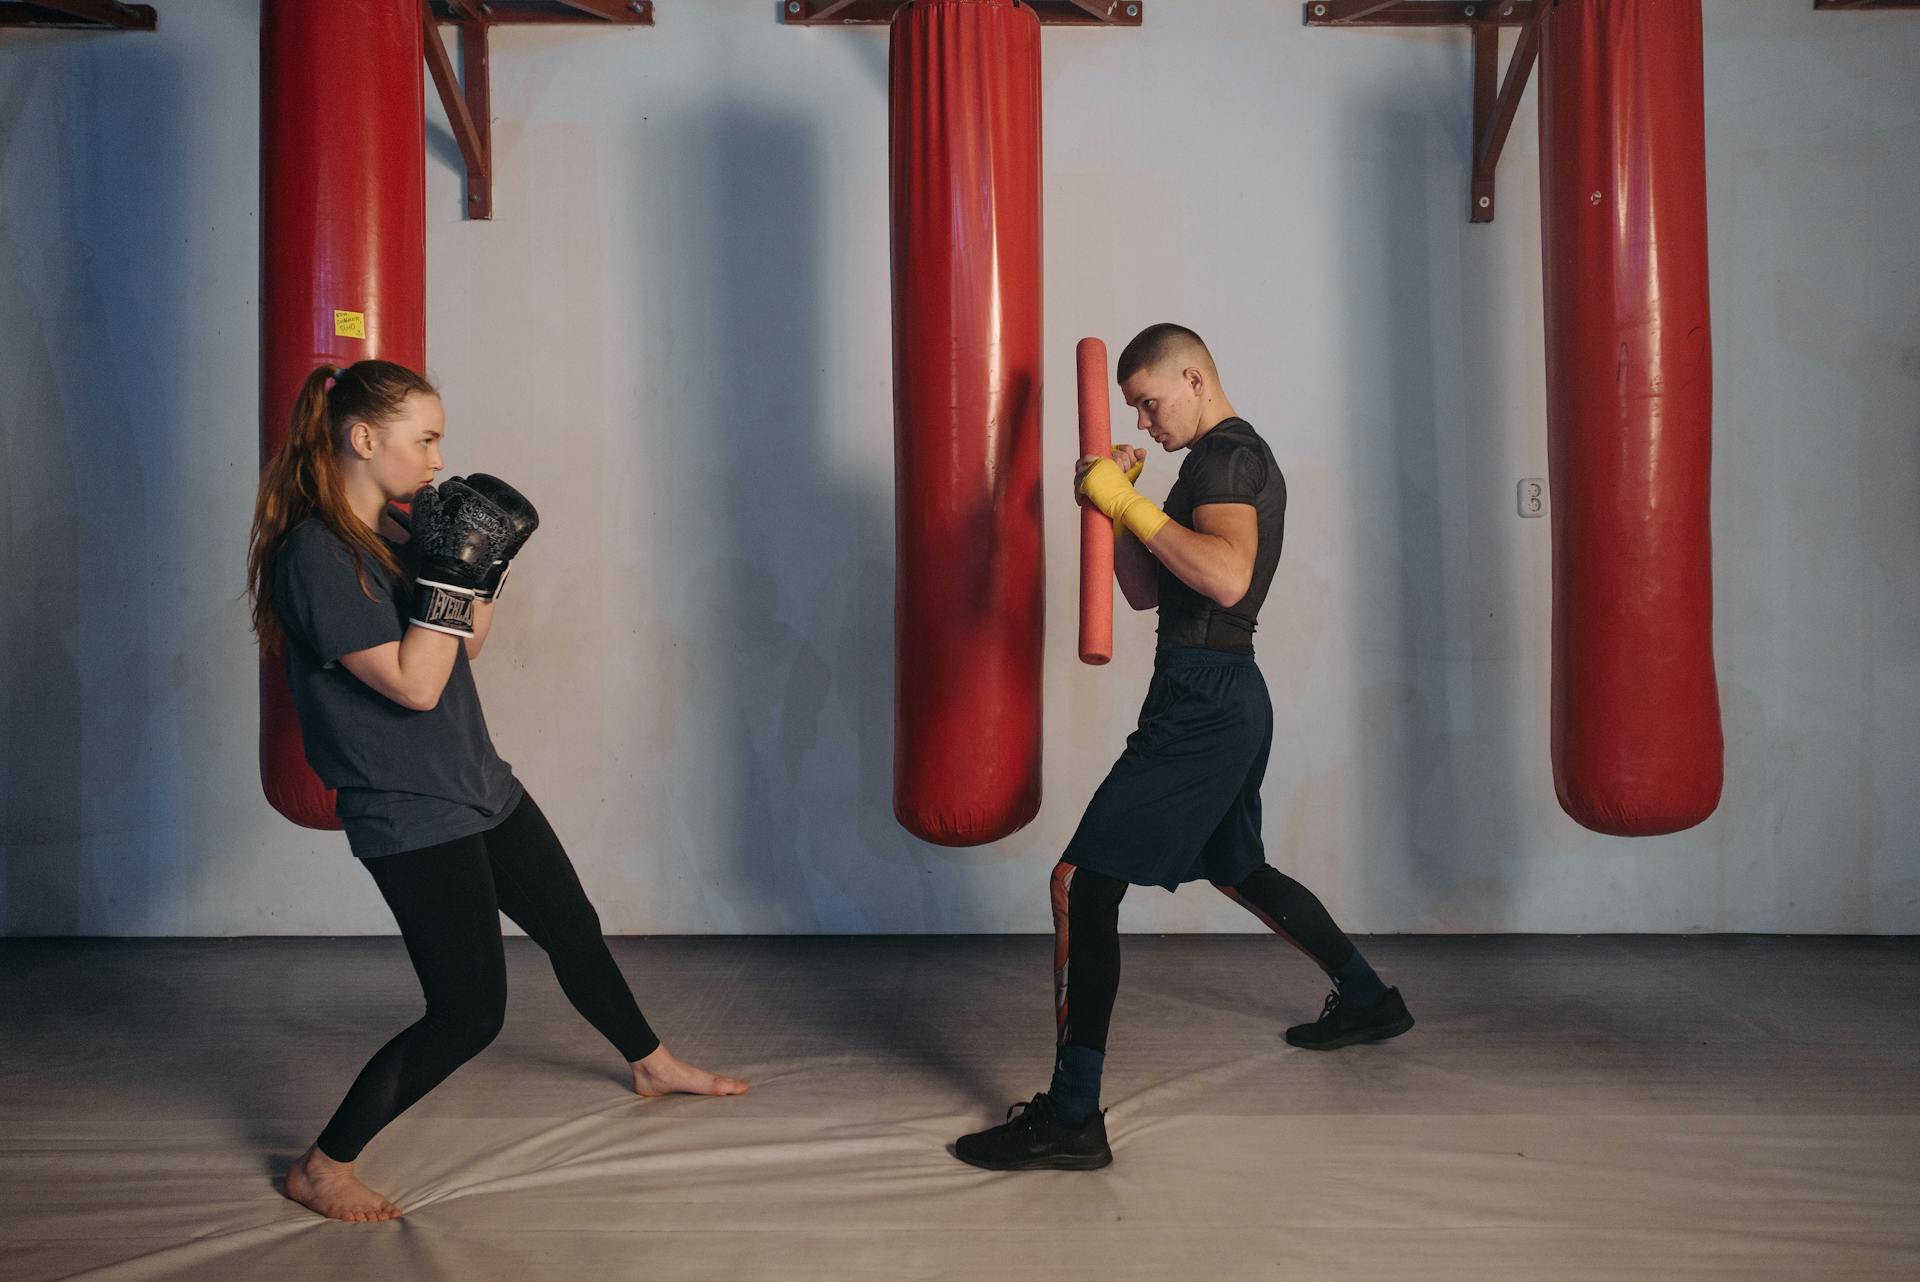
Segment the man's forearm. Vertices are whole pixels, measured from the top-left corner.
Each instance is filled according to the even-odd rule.
[[[1115,575],[1123,595],[1131,608],[1137,611],[1151,609],[1158,605],[1159,563],[1140,541],[1124,531],[1115,531]]]
[[[1170,521],[1155,535],[1146,550],[1191,589],[1224,607],[1231,606],[1245,596],[1251,585],[1251,559],[1239,552],[1228,539],[1195,531],[1175,521]]]

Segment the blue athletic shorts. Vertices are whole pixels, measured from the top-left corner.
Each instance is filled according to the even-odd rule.
[[[1063,857],[1067,862],[1138,885],[1159,885],[1171,890],[1196,879],[1235,886],[1265,863],[1259,794],[1272,740],[1272,709],[1267,687],[1252,655],[1196,648],[1161,650],[1135,732],[1090,802]]]

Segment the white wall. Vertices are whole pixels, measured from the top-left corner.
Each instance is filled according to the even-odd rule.
[[[1354,931],[1920,931],[1920,520],[1920,14],[1817,14],[1806,0],[1708,0],[1708,126],[1717,379],[1716,592],[1728,755],[1724,805],[1695,831],[1643,842],[1593,836],[1559,814],[1547,767],[1548,525],[1515,516],[1516,479],[1545,473],[1536,139],[1530,94],[1503,161],[1498,223],[1464,221],[1469,53],[1451,34],[1307,31],[1287,0],[1156,0],[1144,30],[1047,32],[1048,446],[1063,472],[1074,451],[1072,343],[1177,318],[1210,337],[1237,405],[1271,438],[1291,481],[1289,539],[1259,639],[1280,719],[1265,797],[1271,861],[1308,881]],[[1116,664],[1088,670],[1073,655],[1074,508],[1061,488],[1047,509],[1050,600],[1045,807],[1028,829],[992,847],[948,851],[912,840],[890,816],[892,501],[884,31],[783,29],[771,0],[662,0],[654,31],[501,31],[494,40],[496,220],[462,222],[458,159],[436,104],[429,111],[429,358],[450,410],[449,467],[496,471],[529,492],[543,512],[478,673],[497,743],[554,818],[613,932],[1043,931],[1043,878],[1129,726],[1150,666],[1151,618],[1120,619]],[[387,933],[392,922],[340,836],[294,829],[265,805],[257,782],[255,664],[239,593],[257,450],[257,6],[244,0],[163,0],[158,34],[0,36],[0,480],[7,508],[0,646],[0,931],[15,934]],[[1125,923],[1138,930],[1244,930],[1254,923],[1205,887],[1134,894]],[[1143,486],[1158,498],[1173,470],[1158,459]]]

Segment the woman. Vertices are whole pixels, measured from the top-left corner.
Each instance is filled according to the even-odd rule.
[[[263,647],[284,652],[307,759],[335,796],[349,843],[394,913],[426,998],[426,1014],[373,1055],[316,1141],[287,1173],[285,1194],[321,1214],[350,1222],[391,1219],[403,1211],[357,1179],[353,1164],[371,1137],[494,1039],[504,1017],[506,988],[499,914],[502,910],[547,952],[567,997],[629,1062],[637,1094],[739,1095],[747,1084],[681,1062],[654,1036],[605,944],[597,918],[559,841],[488,735],[468,662],[482,651],[511,558],[538,523],[532,506],[492,477],[453,478],[434,489],[445,417],[434,386],[404,365],[368,360],[313,370],[300,391],[288,440],[262,473],[247,567],[253,626]],[[410,530],[395,523],[388,503],[413,501]]]

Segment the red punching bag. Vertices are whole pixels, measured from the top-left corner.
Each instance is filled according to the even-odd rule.
[[[1568,815],[1593,830],[1621,836],[1655,835],[1690,828],[1714,812],[1721,792],[1723,747],[1713,655],[1709,511],[1712,385],[1708,279],[1701,12],[1698,0],[1558,0],[1541,17],[1540,123],[1553,553],[1552,754],[1557,795]]]
[[[281,448],[299,387],[313,367],[379,357],[419,369],[425,364],[423,15],[420,0],[265,0],[261,10],[262,462]],[[260,765],[266,799],[286,818],[308,827],[338,829],[332,796],[306,763],[281,653],[262,654]]]
[[[1044,574],[1040,479],[1041,367],[1040,29],[1033,11],[1010,0],[918,0],[898,11],[891,28],[890,107],[896,466],[896,690],[895,811],[903,826],[925,840],[950,845],[977,845],[1006,836],[1032,820],[1040,803]]]

